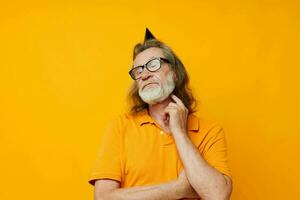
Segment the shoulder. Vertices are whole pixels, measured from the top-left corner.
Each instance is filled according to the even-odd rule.
[[[135,116],[131,114],[128,112],[121,112],[123,113],[119,113],[112,116],[109,120],[109,124],[113,126],[121,128],[131,123],[136,120],[137,116]]]
[[[190,115],[193,120],[198,122],[199,130],[197,131],[204,135],[210,134],[209,135],[220,133],[222,134],[224,131],[223,125],[219,122],[217,120],[206,117],[200,116],[198,114],[194,114],[194,113]]]

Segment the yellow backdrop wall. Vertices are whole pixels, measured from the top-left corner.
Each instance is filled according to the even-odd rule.
[[[299,97],[299,3],[295,1],[233,1],[111,1],[25,1],[18,0],[9,2],[0,1],[0,194],[0,199],[41,199],[45,200],[62,199],[92,199],[94,188],[86,183],[101,140],[102,131],[108,120],[125,109],[125,100],[127,89],[131,82],[128,73],[131,62],[132,48],[136,42],[142,41],[146,25],[160,39],[170,45],[184,62],[191,78],[191,85],[200,102],[198,114],[218,121],[224,126],[227,136],[229,151],[229,162],[233,173],[234,181],[232,200],[300,199],[299,186]]]

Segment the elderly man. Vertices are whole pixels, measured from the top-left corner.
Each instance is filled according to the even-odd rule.
[[[168,200],[183,199],[226,200],[230,199],[232,188],[231,173],[227,163],[227,150],[225,136],[223,129],[219,124],[193,115],[196,101],[188,87],[189,78],[183,64],[170,47],[155,38],[147,28],[144,42],[136,45],[134,49],[133,65],[129,73],[134,81],[128,96],[131,101],[131,110],[115,118],[107,127],[104,133],[103,142],[99,150],[95,165],[90,178],[89,183],[95,186],[94,191],[95,200]]]

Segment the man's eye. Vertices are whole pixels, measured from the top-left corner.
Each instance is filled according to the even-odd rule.
[[[159,65],[159,61],[153,60],[155,61],[153,61],[148,64],[148,68],[155,68]]]
[[[138,67],[136,70],[138,74],[141,74],[143,70],[143,67]]]
[[[149,66],[149,68],[154,68],[158,65],[155,63],[151,63]]]

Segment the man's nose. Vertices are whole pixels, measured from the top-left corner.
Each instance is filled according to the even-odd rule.
[[[145,69],[142,74],[141,77],[142,80],[146,80],[153,75],[152,74],[151,72],[150,72],[146,69]]]

